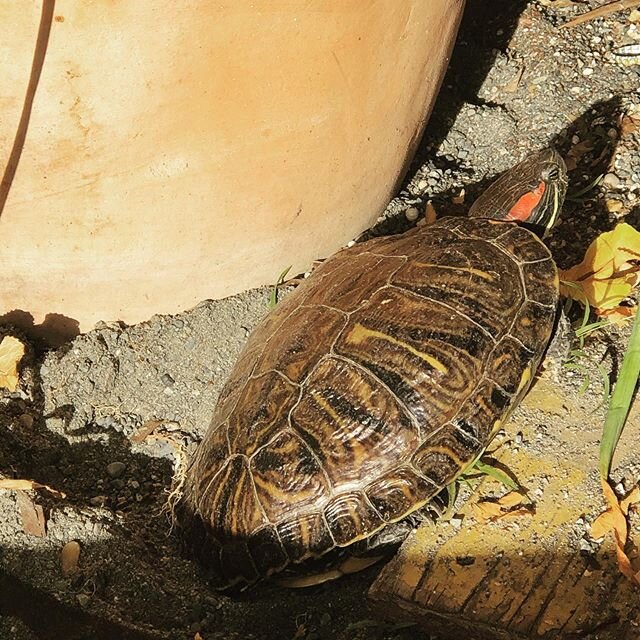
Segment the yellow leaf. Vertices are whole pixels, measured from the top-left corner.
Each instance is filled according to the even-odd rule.
[[[0,386],[7,389],[12,392],[16,391],[18,384],[18,365],[25,352],[25,346],[21,341],[12,336],[5,336],[0,344]]]
[[[500,505],[495,502],[482,501],[471,505],[471,511],[478,521],[492,520],[499,517],[502,512]]]
[[[601,485],[608,506],[607,510],[598,516],[591,526],[590,536],[594,539],[602,538],[611,532],[615,540],[617,560],[621,573],[635,584],[640,586],[640,573],[634,570],[629,559],[624,550],[628,535],[628,526],[626,518],[630,506],[640,501],[640,488],[636,487],[620,502],[607,480],[601,479]]]
[[[484,500],[471,505],[471,510],[476,519],[482,521],[495,521],[512,517],[529,516],[533,514],[534,509],[532,504],[527,504],[525,495],[517,491],[511,491],[497,500]]]
[[[600,310],[598,315],[609,320],[611,323],[618,324],[623,324],[633,317],[635,311],[635,307],[623,306],[618,306],[617,308],[611,309]]]
[[[67,496],[62,492],[58,491],[47,485],[30,480],[24,479],[14,479],[0,478],[0,490],[22,490],[43,489],[60,498],[64,498]]]
[[[582,302],[588,301],[599,315],[606,315],[612,311],[618,311],[620,303],[626,298],[631,295],[639,280],[639,267],[634,263],[640,260],[640,232],[627,223],[617,225],[612,231],[601,234],[590,245],[582,262],[566,271],[560,273],[562,294]],[[620,313],[618,320],[623,318],[624,314]]]
[[[624,499],[620,501],[620,507],[624,514],[627,515],[630,508],[636,504],[640,502],[640,486],[636,486]]]

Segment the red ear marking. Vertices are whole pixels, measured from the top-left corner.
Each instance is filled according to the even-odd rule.
[[[536,188],[520,197],[513,207],[508,211],[506,218],[510,220],[514,220],[525,221],[529,219],[534,209],[540,202],[545,191],[546,187],[545,182],[540,182]]]

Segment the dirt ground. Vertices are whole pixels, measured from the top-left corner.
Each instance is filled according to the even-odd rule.
[[[189,452],[207,428],[217,396],[246,336],[268,310],[269,289],[259,289],[219,301],[207,301],[179,315],[155,317],[138,325],[105,324],[52,352],[31,341],[20,391],[2,397],[0,413],[0,474],[34,479],[66,493],[64,500],[41,491],[36,498],[47,518],[46,536],[27,535],[16,492],[0,492],[0,639],[192,638],[198,633],[204,638],[307,639],[436,638],[403,623],[384,622],[385,608],[367,603],[367,591],[380,568],[305,591],[287,591],[269,584],[232,599],[210,590],[195,565],[183,557],[165,510],[177,447]],[[578,262],[590,240],[622,219],[640,228],[640,60],[614,55],[618,46],[640,42],[640,13],[627,10],[565,30],[559,25],[602,2],[470,0],[449,71],[420,148],[401,190],[369,235],[396,232],[416,223],[431,202],[439,214],[463,211],[465,205],[451,201],[464,187],[467,204],[492,178],[531,151],[554,143],[569,161],[571,196],[550,245],[562,268]],[[522,447],[562,447],[567,458],[584,444],[583,430],[588,427],[592,444],[603,417],[602,393],[596,365],[600,362],[615,375],[629,329],[599,331],[589,342],[583,363],[593,382],[585,394],[579,392],[585,372],[561,370],[556,383],[562,397],[582,407],[590,425],[574,420],[566,408],[532,440],[518,443]],[[625,455],[620,458],[614,475],[630,487],[640,476],[633,452],[640,448],[639,419],[625,435]],[[81,545],[77,572],[64,576],[60,568],[61,548],[72,539]],[[140,429],[157,423],[163,421],[164,440],[135,438]],[[518,420],[537,425],[529,407],[516,414],[507,428],[519,432]],[[582,635],[595,640],[616,637],[614,628]],[[601,174],[604,182],[581,195],[577,194]]]

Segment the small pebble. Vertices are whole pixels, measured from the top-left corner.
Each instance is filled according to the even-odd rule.
[[[584,76],[588,76],[592,75],[594,71],[593,68],[589,67],[585,67],[582,71],[582,75]]]
[[[162,382],[165,386],[169,386],[174,385],[175,381],[171,375],[167,373],[166,373],[161,376],[161,380]]]
[[[81,593],[76,596],[76,599],[79,605],[84,608],[88,605],[90,600],[90,596],[87,594]]]
[[[419,212],[417,208],[415,207],[409,207],[405,212],[405,216],[408,221],[413,222],[417,220],[419,216]]]
[[[21,415],[20,414],[19,419],[20,425],[25,428],[29,429],[33,426],[34,420],[33,416],[29,414],[25,413]]]
[[[106,468],[107,474],[112,478],[117,478],[122,475],[126,468],[126,464],[118,461],[109,464]]]
[[[622,184],[620,178],[616,174],[612,173],[607,173],[602,180],[603,184],[607,186],[615,189],[619,188]]]
[[[100,495],[92,497],[89,500],[89,504],[94,507],[99,507],[104,506],[107,500],[107,497],[103,495]]]
[[[63,576],[67,577],[76,572],[80,554],[80,546],[78,542],[73,540],[66,543],[63,547],[61,553],[61,570]]]
[[[607,199],[605,203],[607,210],[611,213],[618,213],[622,210],[623,206],[622,202],[618,200],[614,199]]]

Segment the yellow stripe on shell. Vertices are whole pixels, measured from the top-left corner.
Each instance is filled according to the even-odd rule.
[[[413,264],[417,267],[431,267],[443,270],[452,270],[472,274],[490,282],[494,282],[495,278],[492,274],[472,267],[463,267],[447,265],[440,265],[432,263],[416,262]]]
[[[407,351],[423,360],[440,372],[444,374],[448,373],[448,369],[443,363],[433,356],[418,350],[406,343],[380,331],[367,328],[357,322],[348,335],[348,340],[356,345],[360,344],[369,338],[377,338],[383,340],[407,350]]]

